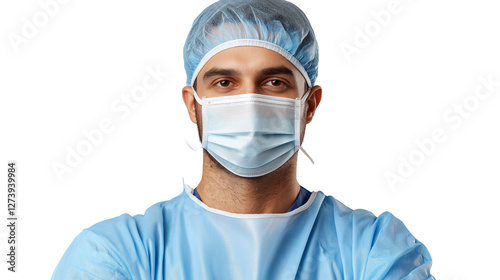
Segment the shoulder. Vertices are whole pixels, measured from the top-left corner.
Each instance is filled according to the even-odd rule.
[[[182,203],[185,198],[183,193],[170,200],[157,203],[148,208],[143,215],[137,215],[133,216],[126,214],[99,222],[90,227],[85,229],[75,238],[62,257],[53,275],[53,279],[95,279],[98,275],[99,279],[132,279],[149,279],[150,259],[161,256],[163,248],[157,247],[164,243],[167,220],[182,208]]]
[[[174,215],[178,212],[179,207],[182,207],[182,203],[185,198],[183,192],[181,194],[168,201],[159,202],[149,207],[144,214],[140,214],[132,216],[126,213],[116,217],[99,222],[88,228],[86,230],[98,235],[119,247],[132,245],[129,242],[141,242],[145,239],[150,238],[157,238],[165,229],[165,223]]]
[[[376,217],[372,212],[362,209],[353,210],[331,196],[326,196],[323,203],[332,220],[339,244],[349,244],[349,252],[354,261],[353,266],[362,267],[365,274],[370,279],[434,279],[430,274],[430,269],[432,262],[431,256],[424,244],[417,240],[411,233],[402,221],[389,212],[385,212]]]
[[[385,212],[378,216],[367,210],[363,209],[352,209],[348,207],[341,202],[331,196],[326,196],[323,203],[324,208],[328,209],[329,215],[334,219],[335,225],[349,227],[357,231],[370,231],[375,234],[383,231],[388,228],[390,228],[395,232],[403,232],[408,231],[402,221],[389,212]]]
[[[107,240],[96,234],[85,229],[77,236],[74,239],[66,251],[55,269],[51,279],[53,280],[78,279],[103,279],[126,280],[131,279],[128,270],[115,251],[110,248]]]

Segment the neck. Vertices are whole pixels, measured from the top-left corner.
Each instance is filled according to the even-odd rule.
[[[197,190],[203,202],[210,207],[228,212],[246,214],[273,213],[285,213],[294,203],[300,191],[300,186],[296,179],[297,153],[281,167],[274,171],[266,175],[254,178],[250,178],[240,177],[227,170],[217,162],[203,149],[203,171],[202,178],[197,188]]]

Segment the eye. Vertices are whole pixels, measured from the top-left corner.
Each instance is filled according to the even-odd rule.
[[[280,79],[270,79],[265,82],[264,85],[268,90],[277,91],[283,91],[289,89],[289,87],[288,83]]]
[[[231,82],[232,81],[226,80],[221,80],[217,82],[214,84],[220,87],[225,88],[229,86],[230,86]]]
[[[267,83],[271,83],[269,84],[275,87],[278,86],[281,86],[285,84],[281,81],[276,79],[273,80],[271,80]]]

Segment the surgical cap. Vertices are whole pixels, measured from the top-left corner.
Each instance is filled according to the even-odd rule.
[[[311,25],[305,14],[296,6],[288,1],[280,0],[221,0],[207,7],[195,20],[185,42],[184,51],[184,64],[187,77],[187,85],[193,86],[197,76],[200,71],[210,58],[219,52],[229,48],[240,46],[254,46],[263,47],[279,53],[287,59],[301,72],[309,86],[314,85],[318,70],[318,45]]]

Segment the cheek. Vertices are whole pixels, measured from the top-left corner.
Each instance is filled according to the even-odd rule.
[[[302,110],[301,115],[302,115],[301,118],[301,124],[306,124],[307,122],[307,117],[308,107],[309,107],[307,102],[305,102],[303,108],[300,110]]]
[[[199,138],[200,142],[202,142],[202,136],[203,132],[202,125],[202,107],[197,102],[195,105],[195,110],[196,122],[198,130]]]
[[[199,105],[196,101],[195,104],[195,113],[197,124],[200,125],[202,124],[202,110],[201,105]]]
[[[301,115],[300,132],[300,141],[302,145],[302,143],[305,135],[305,131],[307,122],[307,103],[305,103],[305,105]]]

